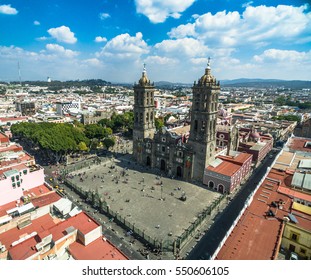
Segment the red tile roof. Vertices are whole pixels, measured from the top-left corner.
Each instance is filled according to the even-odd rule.
[[[9,251],[11,257],[18,260],[27,259],[37,252],[34,246],[41,241],[41,239],[50,234],[52,234],[54,242],[58,240],[66,235],[66,228],[73,227],[77,229],[82,233],[86,234],[101,226],[98,223],[85,213],[81,212],[75,216],[61,222],[54,221],[50,215],[45,215],[35,220],[29,225],[23,229],[14,228],[5,232],[0,235],[0,239]],[[84,246],[81,242],[76,241],[69,246],[70,253],[74,256],[75,259],[84,260],[124,260],[129,259],[122,252],[117,249],[114,245],[100,237],[95,240],[86,246]],[[36,233],[36,235],[25,240],[11,248],[12,243],[27,235],[32,233]]]
[[[299,151],[311,152],[311,148],[309,147],[305,147],[305,146],[307,142],[311,142],[311,140],[310,138],[306,138],[294,137],[289,140],[288,147],[291,149]]]
[[[250,154],[245,153],[241,153],[235,157],[231,156],[223,156],[221,155],[216,158],[220,158],[223,162],[218,165],[219,166],[214,167],[210,165],[207,167],[207,171],[208,170],[231,177],[233,175],[240,169],[244,162],[245,162],[250,158],[253,156]]]
[[[35,247],[35,246],[37,243],[36,237],[32,237],[15,246],[9,249],[9,253],[11,258],[14,260],[25,260],[29,258],[34,255],[37,251]]]
[[[5,122],[15,121],[26,120],[29,118],[27,117],[2,117],[1,119],[0,117],[0,121]]]
[[[53,240],[56,241],[65,236],[66,235],[65,230],[70,227],[72,226],[77,229],[83,234],[86,234],[99,227],[100,225],[93,219],[85,213],[83,212],[80,213],[61,222],[49,229],[53,236]]]
[[[311,194],[304,193],[291,189],[290,189],[286,187],[281,186],[278,188],[278,192],[281,193],[285,194],[291,197],[300,199],[311,202]]]
[[[75,242],[69,246],[69,251],[75,259],[80,260],[126,260],[129,258],[126,256],[113,245],[108,241],[104,241],[102,237],[97,239],[91,243],[89,245],[85,246],[80,242]]]
[[[219,165],[215,167],[211,166],[211,165],[207,167],[207,171],[208,170],[231,177],[234,174],[241,168],[241,165],[230,162],[224,161],[223,162],[219,164]]]
[[[278,183],[274,179],[275,175],[271,171],[255,194],[251,203],[246,209],[244,213],[221,249],[217,255],[217,259],[230,260],[230,259],[241,260],[266,260],[275,258],[278,250],[278,246],[281,236],[283,224],[283,218],[287,215],[290,210],[291,204],[291,200],[289,197],[277,192],[278,188]],[[279,201],[280,199],[284,202],[282,209],[276,208],[270,206],[273,201]],[[266,215],[269,210],[273,211],[276,217],[270,217]]]
[[[26,195],[30,193],[34,193],[36,196],[40,196],[44,194],[50,193],[51,191],[47,186],[43,184],[43,185],[38,186],[31,189],[27,190],[23,192],[23,195]]]
[[[9,230],[5,232],[0,234],[0,240],[6,247],[8,249],[10,248],[12,243],[15,241],[19,240],[22,236],[35,232],[39,233],[47,230],[55,225],[55,223],[52,217],[48,214],[45,215],[37,219],[31,221],[31,224],[23,228],[19,229],[16,227]],[[24,246],[22,242],[21,244],[16,246]]]
[[[22,151],[23,149],[21,146],[17,145],[9,145],[11,146],[4,147],[0,147],[0,153],[6,152],[8,151],[12,151],[16,152],[18,151]]]
[[[42,207],[54,203],[60,199],[61,199],[61,196],[55,192],[54,191],[35,198],[31,200],[31,201],[35,207]]]

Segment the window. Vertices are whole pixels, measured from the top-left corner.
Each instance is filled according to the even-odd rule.
[[[306,254],[306,250],[302,248],[300,250],[301,255],[302,254]]]
[[[292,240],[297,241],[298,241],[298,235],[294,233],[292,233],[291,238]]]
[[[162,146],[162,152],[165,152],[165,146]]]

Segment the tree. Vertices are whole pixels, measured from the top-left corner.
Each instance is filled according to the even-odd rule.
[[[103,141],[103,143],[107,149],[108,150],[115,145],[115,138],[111,137],[112,138],[105,138]]]
[[[80,142],[78,145],[79,150],[82,151],[88,151],[88,147],[87,146],[85,143],[86,142]]]
[[[155,124],[156,130],[159,130],[164,126],[164,122],[163,118],[155,118]]]
[[[41,123],[25,123],[15,124],[11,126],[11,131],[14,136],[18,136],[29,142],[31,144],[40,148],[52,160],[58,162],[63,158],[63,156],[74,152],[79,151],[78,143],[83,142],[87,145],[89,144],[89,139],[77,128],[70,124],[59,124],[43,122]]]

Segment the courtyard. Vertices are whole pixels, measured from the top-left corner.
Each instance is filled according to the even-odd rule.
[[[166,177],[158,171],[149,169],[135,164],[130,155],[125,155],[119,158],[102,158],[102,163],[95,165],[91,165],[67,175],[68,180],[75,185],[87,190],[93,191],[99,195],[113,213],[117,214],[126,225],[132,225],[145,235],[155,240],[174,240],[185,232],[211,204],[221,196],[220,194],[204,187],[179,180]]]

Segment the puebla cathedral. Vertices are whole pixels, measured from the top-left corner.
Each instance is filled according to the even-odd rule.
[[[138,83],[134,85],[134,117],[133,140],[133,155],[135,159],[139,164],[159,169],[169,176],[180,178],[187,181],[196,180],[202,182],[205,168],[215,159],[216,149],[216,125],[218,113],[218,97],[220,93],[220,84],[211,73],[210,61],[208,62],[204,75],[193,84],[192,89],[193,96],[192,101],[192,105],[190,113],[191,121],[190,125],[175,128],[169,130],[164,127],[156,132],[155,125],[155,107],[154,96],[155,88],[147,76],[145,66]],[[183,137],[187,132],[189,137]]]

